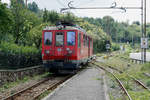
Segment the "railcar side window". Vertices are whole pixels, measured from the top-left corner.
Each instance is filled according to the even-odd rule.
[[[63,46],[64,44],[64,37],[63,33],[56,33],[56,46]]]
[[[92,39],[90,39],[90,47],[92,47]]]
[[[87,46],[87,36],[85,36],[85,46]]]
[[[88,48],[88,36],[86,36],[86,45]]]
[[[78,33],[78,46],[80,49],[81,45],[81,33]]]
[[[86,43],[85,36],[85,35],[83,35],[83,43],[85,47],[85,41]]]
[[[71,31],[67,32],[67,45],[71,45],[71,46],[75,45],[75,32]]]
[[[47,45],[51,45],[52,43],[52,32],[45,32],[44,35],[44,44]]]
[[[87,37],[87,47],[89,47],[89,37]]]

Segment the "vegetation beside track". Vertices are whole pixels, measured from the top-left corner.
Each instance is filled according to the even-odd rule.
[[[9,82],[1,86],[0,87],[0,92],[2,93],[7,90],[11,88],[19,85],[20,84],[22,84],[30,81],[31,80],[39,80],[43,78],[48,76],[49,75],[51,74],[48,72],[45,73],[41,75],[36,75],[31,77],[27,76],[29,77],[25,77],[21,80],[17,80],[16,82]]]
[[[38,65],[42,64],[41,51],[34,47],[28,46],[19,46],[15,44],[11,43],[3,42],[0,44],[0,69],[16,69],[32,66]]]
[[[129,54],[130,50],[128,48],[127,52],[122,53],[120,52],[116,53],[111,57],[107,57],[107,59],[102,59],[104,60],[100,63],[99,64],[101,65],[105,67],[110,66],[111,66],[122,71],[124,73],[116,73],[115,71],[115,75],[122,81],[125,86],[125,87],[131,96],[133,100],[150,100],[150,91],[144,89],[140,86],[134,82],[133,82],[131,77],[129,77],[129,75],[134,77],[142,82],[148,87],[150,88],[150,80],[148,76],[145,76],[145,72],[146,73],[150,74],[150,63],[142,64],[138,64],[134,63],[129,60]],[[114,100],[112,95],[111,93],[111,97],[112,99],[110,100]],[[103,65],[108,65],[106,66]],[[119,98],[118,100],[120,100]]]

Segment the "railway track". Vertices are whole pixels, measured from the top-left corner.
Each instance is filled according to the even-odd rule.
[[[64,77],[60,76],[58,77],[54,76],[50,78],[47,78],[43,80],[38,82],[39,83],[36,83],[31,86],[26,88],[11,95],[7,97],[2,99],[3,100],[34,100],[38,99],[40,95],[46,91],[55,89],[56,87],[68,79],[74,75],[68,75],[66,76],[62,76]]]
[[[138,84],[145,89],[150,92],[150,89],[142,82],[134,77],[130,75],[126,72],[127,76],[131,78],[134,82]],[[105,64],[106,67],[116,71],[117,72],[121,74],[122,73],[124,72],[116,68],[109,65]]]
[[[93,65],[98,66],[96,67],[99,71],[101,69],[108,73],[110,73],[115,79],[121,88],[124,92],[126,96],[127,96],[129,100],[133,100],[132,99],[128,92],[121,81],[119,79],[115,74],[112,74],[114,73],[110,71],[103,67],[101,67],[101,66],[96,64],[92,62]]]

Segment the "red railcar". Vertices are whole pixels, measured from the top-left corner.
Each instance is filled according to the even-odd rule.
[[[88,60],[92,59],[93,51],[93,39],[89,36],[86,33],[83,29],[77,26],[70,24],[72,25],[64,24],[64,23],[57,26],[49,26],[42,30],[42,57],[43,63],[46,68],[50,69],[51,72],[55,72],[61,70],[75,70],[79,68],[80,66],[80,64],[85,64]]]

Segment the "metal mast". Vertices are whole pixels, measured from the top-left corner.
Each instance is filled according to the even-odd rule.
[[[145,0],[144,7],[144,38],[146,38],[146,0]],[[146,48],[144,48],[144,62],[146,62]]]

